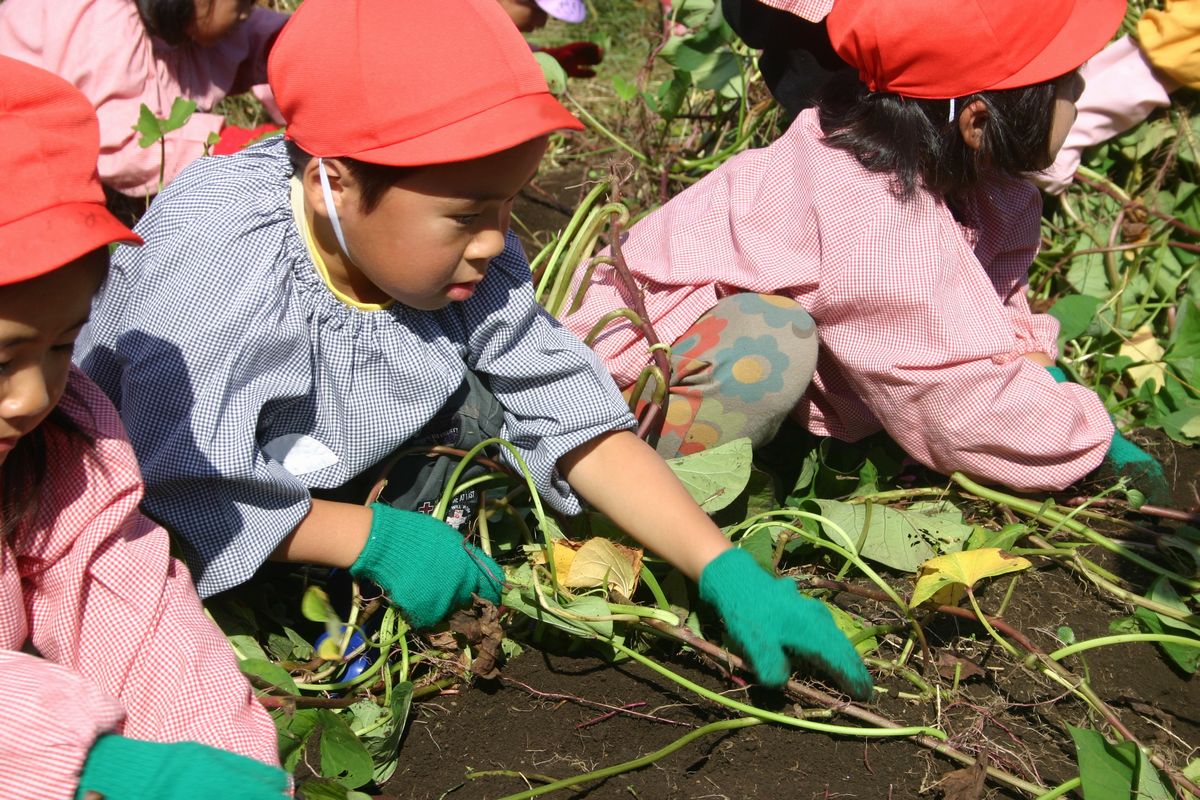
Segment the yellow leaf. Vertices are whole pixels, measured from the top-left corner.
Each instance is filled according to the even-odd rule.
[[[572,564],[575,558],[576,552],[565,540],[560,540],[553,545],[553,557],[555,570],[555,574],[560,580],[569,573]]]
[[[593,538],[584,543],[575,553],[566,574],[558,574],[562,585],[568,588],[611,588],[627,598],[631,596],[636,586],[637,575],[630,557],[618,550],[612,542],[603,538]],[[640,552],[632,551],[637,554],[636,559],[640,563]]]
[[[948,554],[931,559],[922,565],[910,604],[915,606],[928,601],[944,589],[958,585],[970,588],[979,580],[1025,569],[1032,565],[1027,559],[1011,556],[997,548],[983,548],[974,550]]]
[[[1147,381],[1153,379],[1155,383],[1155,393],[1161,389],[1165,381],[1165,367],[1162,360],[1165,351],[1148,325],[1144,325],[1133,333],[1129,341],[1122,344],[1118,351],[1119,355],[1129,357],[1136,364],[1127,368],[1126,373],[1135,388],[1139,388]]]

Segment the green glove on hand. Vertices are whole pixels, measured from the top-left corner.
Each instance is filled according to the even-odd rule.
[[[106,800],[192,800],[199,797],[218,797],[224,800],[281,800],[288,795],[289,781],[284,771],[249,758],[194,742],[160,743],[136,740],[117,735],[103,735],[93,744],[82,770],[76,800],[81,800],[90,792],[100,793]]]
[[[700,596],[720,613],[727,630],[749,661],[761,682],[772,687],[782,686],[790,676],[789,652],[817,665],[855,699],[866,700],[873,695],[873,682],[852,644],[836,626],[831,613],[820,601],[801,595],[792,581],[770,576],[745,550],[733,549],[721,554],[705,567],[699,579]]]
[[[1165,505],[1170,503],[1171,497],[1170,489],[1161,466],[1153,457],[1121,435],[1119,431],[1115,430],[1102,464],[1096,471],[1103,477],[1126,478],[1130,487],[1136,489],[1144,494],[1148,502],[1154,505]],[[1057,382],[1062,383],[1070,380],[1062,369],[1056,366],[1046,367]]]
[[[396,509],[381,503],[372,504],[374,516],[368,541],[349,571],[354,577],[368,579],[379,585],[395,605],[399,607],[414,628],[426,628],[437,624],[454,609],[469,604],[473,592],[495,603],[500,603],[503,572],[496,562],[463,538],[461,534],[443,522],[421,513]]]

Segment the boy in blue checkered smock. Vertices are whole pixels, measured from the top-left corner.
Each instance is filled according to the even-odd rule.
[[[338,566],[379,585],[415,628],[431,626],[476,594],[499,603],[502,571],[448,524],[416,512],[407,496],[363,506],[338,493],[432,431],[452,441],[489,434],[488,420],[520,451],[542,496],[564,514],[581,510],[576,493],[700,584],[701,596],[712,603],[764,682],[782,684],[793,653],[814,661],[858,698],[871,694],[870,676],[822,603],[801,596],[790,581],[772,578],[726,540],[651,448],[629,431],[634,422],[617,389],[591,352],[536,306],[528,263],[507,226],[513,198],[535,171],[552,130],[581,127],[550,94],[525,43],[494,0],[307,0],[284,28],[271,56],[268,76],[288,125],[288,141],[270,140],[233,156],[201,159],[161,193],[139,226],[148,246],[118,251],[77,350],[80,363],[114,400],[128,429],[146,478],[145,510],[178,536],[202,594],[219,592],[247,580],[268,559]]]

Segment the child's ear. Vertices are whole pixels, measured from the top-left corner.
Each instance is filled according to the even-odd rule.
[[[978,151],[982,147],[986,126],[990,118],[987,105],[982,99],[977,99],[964,107],[958,116],[959,131],[967,146],[973,150]]]
[[[339,159],[320,159],[312,157],[305,166],[301,175],[301,181],[306,204],[319,218],[328,219],[329,215],[326,208],[321,178],[321,169],[323,165],[332,197],[339,213],[343,206],[346,187],[347,168]]]

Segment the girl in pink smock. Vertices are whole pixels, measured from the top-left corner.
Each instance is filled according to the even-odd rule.
[[[254,5],[253,0],[5,0],[0,5],[0,54],[33,64],[67,79],[90,100],[100,121],[101,141],[99,172],[103,185],[123,195],[142,198],[160,191],[160,163],[164,184],[203,153],[212,134],[242,141],[248,138],[243,130],[226,126],[224,117],[210,112],[224,97],[253,89],[271,110],[274,106],[266,81],[266,60],[270,46],[288,16]],[[159,146],[141,148],[135,129],[143,103],[158,117],[167,118],[176,97],[194,101],[198,108],[184,127],[165,136],[165,164]]]
[[[0,166],[16,191],[0,202],[0,666],[5,681],[5,709],[0,718],[0,797],[56,800],[100,795],[109,800],[182,800],[199,797],[278,800],[287,793],[288,777],[279,769],[275,728],[239,671],[225,637],[204,615],[186,568],[169,555],[167,533],[137,511],[143,490],[138,466],[115,409],[97,386],[71,365],[72,347],[107,268],[107,245],[116,242],[139,244],[141,240],[106,211],[95,172],[98,138],[96,119],[87,99],[60,78],[22,63],[0,56]]]
[[[947,475],[954,471],[1024,490],[1060,490],[1102,466],[1129,477],[1156,500],[1168,490],[1159,464],[1116,432],[1100,398],[1055,368],[1057,321],[1031,311],[1025,296],[1027,270],[1039,246],[1040,196],[1022,176],[1051,164],[1074,118],[1081,64],[1103,47],[1123,17],[1125,0],[763,0],[813,21],[825,18],[832,46],[852,68],[837,75],[776,143],[737,156],[630,229],[622,248],[660,340],[673,346],[674,371],[660,453],[693,452],[739,436],[767,442],[789,412],[813,433],[852,442],[884,429],[919,462]],[[648,358],[639,330],[622,320],[607,327],[594,345],[620,386],[631,386]],[[612,267],[597,267],[581,308],[563,318],[568,327],[583,336],[608,312],[631,304]]]

